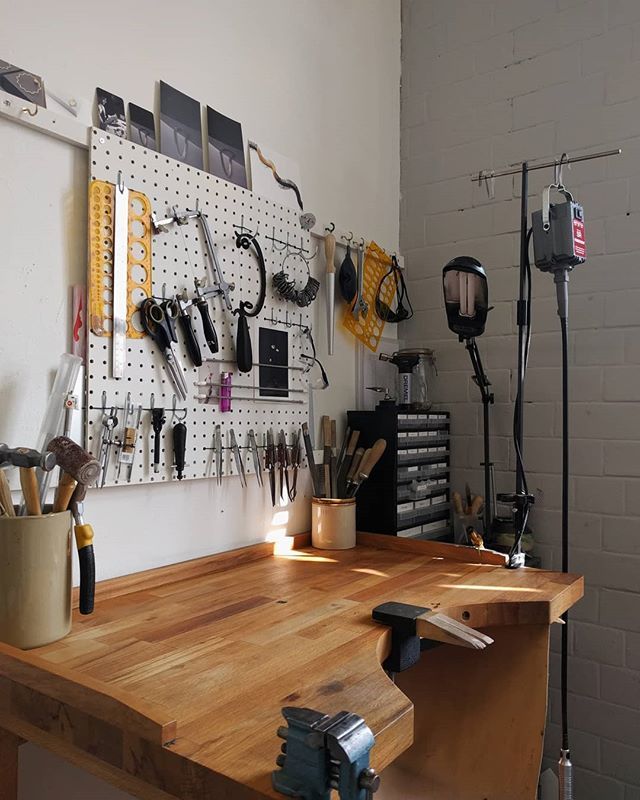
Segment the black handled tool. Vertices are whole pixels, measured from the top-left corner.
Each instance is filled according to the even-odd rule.
[[[162,430],[166,420],[164,408],[159,408],[151,407],[152,421],[152,427],[154,434],[154,444],[153,469],[154,473],[158,473],[160,461],[161,439]]]
[[[272,430],[268,430],[266,436],[265,461],[265,469],[269,472],[270,493],[271,491],[272,506],[276,507],[276,486],[275,469],[276,457],[274,439]]]
[[[290,453],[290,462],[293,470],[291,486],[289,492],[289,498],[292,503],[297,495],[297,482],[298,470],[300,465],[301,447],[301,433],[298,429],[297,435],[295,435],[294,441]]]
[[[80,572],[79,603],[80,614],[85,615],[91,614],[94,609],[95,585],[95,560],[93,543],[94,533],[91,525],[84,522],[84,500],[87,488],[85,484],[78,483],[69,502],[69,508],[74,520],[74,531],[78,553]]]
[[[181,421],[175,424],[172,429],[173,439],[174,461],[177,473],[177,478],[179,481],[183,479],[184,475],[186,444],[186,433],[187,431],[185,423]]]
[[[194,366],[198,367],[202,365],[202,357],[200,348],[192,325],[192,321],[188,310],[190,303],[186,297],[186,290],[182,297],[176,296],[176,305],[179,311],[178,320],[185,341],[188,354]]]
[[[206,342],[212,354],[216,354],[219,350],[219,344],[217,334],[211,317],[207,298],[209,293],[203,288],[203,284],[197,277],[195,280],[195,296],[193,301],[201,316],[203,331]]]
[[[250,372],[253,366],[252,345],[248,325],[247,318],[258,316],[264,304],[266,293],[266,266],[261,248],[255,236],[240,232],[236,236],[236,244],[238,248],[248,249],[252,246],[258,261],[260,280],[259,296],[255,306],[252,302],[241,301],[238,308],[234,310],[233,314],[238,316],[238,323],[236,341],[236,359],[239,371],[244,372]]]

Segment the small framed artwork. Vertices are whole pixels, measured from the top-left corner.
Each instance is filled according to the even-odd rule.
[[[101,88],[96,88],[97,122],[99,128],[105,131],[121,138],[126,138],[126,120],[124,103],[122,99],[116,95]]]
[[[130,141],[151,150],[157,150],[154,114],[150,111],[130,102],[128,106],[129,112],[129,135]]]
[[[6,61],[0,60],[0,89],[13,95],[42,107],[46,107],[46,98],[44,84],[42,78],[32,73],[22,69]]]
[[[160,149],[163,154],[199,169],[203,169],[203,148],[200,103],[160,80]]]
[[[241,124],[207,106],[208,160],[209,172],[214,175],[244,188],[247,188],[247,177]]]

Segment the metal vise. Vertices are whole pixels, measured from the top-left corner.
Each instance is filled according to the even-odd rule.
[[[380,783],[379,775],[369,766],[370,752],[375,740],[373,734],[361,717],[343,710],[332,717],[308,708],[284,707],[282,712],[288,726],[281,726],[277,733],[285,742],[276,761],[280,768],[272,773],[272,786],[286,796],[302,798],[306,800],[330,800],[332,788],[337,790],[341,800],[371,800]]]

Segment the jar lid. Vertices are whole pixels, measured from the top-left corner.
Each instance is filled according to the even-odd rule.
[[[333,506],[342,506],[353,505],[356,501],[356,497],[344,498],[333,498],[315,497],[315,495],[312,499],[312,504],[318,505]]]

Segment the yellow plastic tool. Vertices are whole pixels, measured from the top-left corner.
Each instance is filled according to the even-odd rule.
[[[357,320],[352,315],[351,306],[347,306],[342,322],[343,326],[372,351],[376,351],[386,323],[376,315],[376,295],[382,279],[389,270],[391,263],[391,258],[385,251],[372,241],[368,246],[365,256],[363,269],[364,273],[363,288],[364,299],[368,305],[368,313]],[[390,307],[395,296],[396,290],[395,281],[386,280],[381,289],[380,299]]]
[[[114,184],[96,180],[91,182],[89,189],[89,255],[88,300],[90,329],[97,336],[112,337],[113,244]],[[137,319],[137,309],[141,301],[152,294],[151,204],[145,194],[130,190],[129,195],[127,337],[139,339],[146,335]]]

